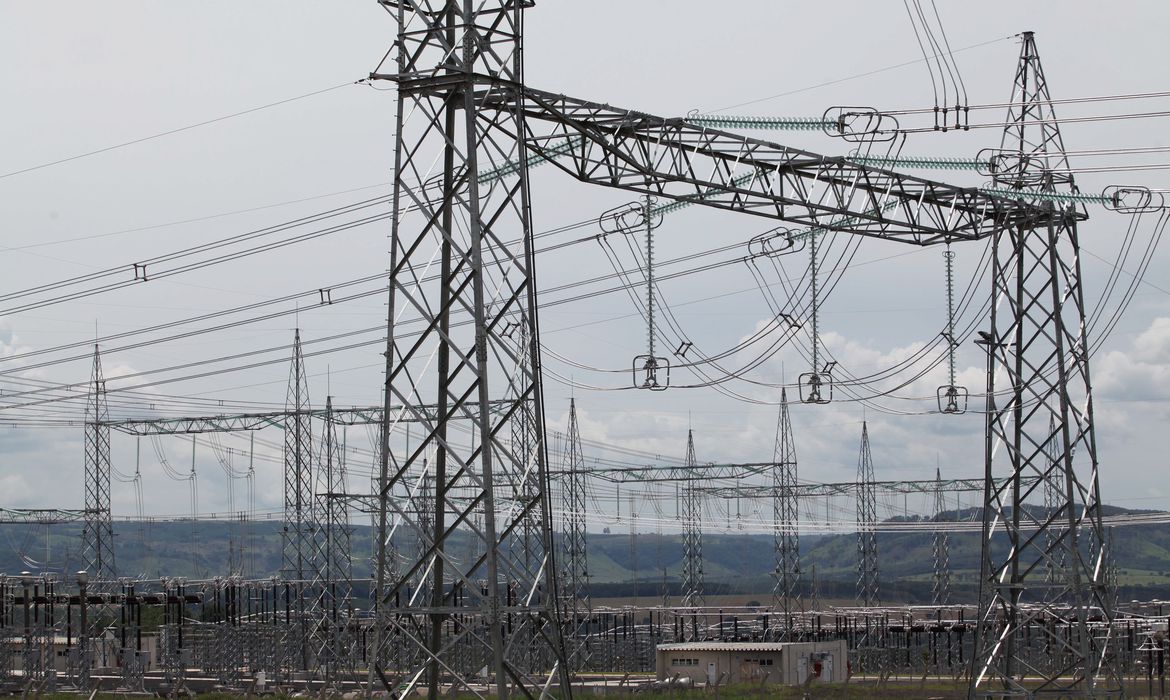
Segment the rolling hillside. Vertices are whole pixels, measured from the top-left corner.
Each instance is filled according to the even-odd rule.
[[[155,578],[163,575],[199,578],[219,575],[244,565],[253,577],[265,577],[279,572],[282,547],[281,524],[272,520],[246,524],[219,522],[186,523],[116,524],[116,561],[121,575]],[[632,548],[629,534],[590,533],[588,537],[588,569],[595,596],[631,594],[636,580],[640,595],[658,595],[664,587],[677,595],[683,556],[681,536],[638,533]],[[703,534],[704,576],[709,592],[768,595],[772,587],[773,547],[771,535],[712,532]],[[1114,528],[1114,544],[1123,599],[1170,595],[1170,525],[1142,525]],[[0,526],[0,571],[9,575],[25,571],[73,572],[82,566],[78,554],[80,525],[46,526]],[[880,577],[889,602],[917,602],[929,600],[933,558],[931,533],[918,531],[901,534],[878,534]],[[856,575],[856,539],[852,534],[808,537],[801,538],[801,561],[806,581],[815,564],[823,595],[849,597]],[[978,535],[963,533],[949,536],[953,586],[958,599],[973,599],[979,560]],[[354,577],[369,576],[370,527],[358,524],[353,531]],[[406,539],[396,542],[404,557],[415,545]],[[958,514],[963,520],[978,516],[970,511]],[[1129,512],[1111,507],[1109,513]]]

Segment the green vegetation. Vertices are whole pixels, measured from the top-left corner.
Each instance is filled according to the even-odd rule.
[[[155,578],[164,575],[200,579],[223,574],[229,570],[229,560],[251,562],[254,578],[268,577],[279,571],[281,554],[281,522],[266,520],[249,524],[221,522],[180,523],[115,524],[116,558],[121,575]],[[633,596],[635,580],[639,597],[658,598],[665,582],[668,595],[678,595],[683,552],[680,535],[637,534],[632,553],[629,533],[590,533],[588,539],[590,581],[595,599]],[[709,522],[704,537],[704,573],[709,594],[761,598],[772,591],[774,558],[772,535],[738,533],[735,518],[728,522]],[[1114,528],[1114,545],[1122,600],[1170,596],[1170,525],[1142,525]],[[920,604],[930,600],[933,553],[931,531],[878,534],[883,600]],[[77,569],[80,524],[51,527],[0,525],[0,572],[13,574],[33,567],[29,560],[53,561],[57,572]],[[851,599],[855,583],[856,541],[853,534],[801,537],[802,568],[807,576],[815,564],[823,599]],[[956,601],[974,601],[979,565],[979,534],[962,532],[949,536],[952,585]],[[366,557],[371,552],[370,527],[355,524],[352,545],[355,578],[367,576]],[[963,521],[976,521],[979,512],[969,509],[948,516]],[[396,543],[402,552],[413,551],[415,544],[404,538]],[[1129,512],[1119,508],[1105,507],[1105,514]],[[458,536],[452,545],[457,552],[464,546]]]

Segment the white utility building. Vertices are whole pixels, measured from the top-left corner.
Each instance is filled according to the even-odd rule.
[[[658,681],[668,681],[676,678],[689,678],[696,684],[721,685],[749,682],[759,682],[799,686],[812,676],[813,683],[845,682],[848,674],[846,641],[838,640],[822,642],[690,642],[659,645],[656,649],[656,672]]]

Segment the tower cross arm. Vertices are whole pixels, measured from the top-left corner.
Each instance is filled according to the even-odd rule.
[[[1068,214],[1061,210],[965,187],[960,187],[853,162],[845,157],[825,156],[757,139],[695,125],[682,118],[665,118],[525,87],[481,86],[476,99],[486,109],[524,112],[530,131],[522,137],[533,158],[548,160],[578,180],[790,222],[799,226],[842,231],[921,245],[986,238],[1001,228]],[[536,133],[538,123],[548,127]]]

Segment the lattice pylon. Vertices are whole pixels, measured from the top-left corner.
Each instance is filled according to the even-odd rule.
[[[284,503],[283,545],[281,578],[290,585],[295,622],[289,632],[298,638],[288,640],[290,657],[304,670],[310,664],[308,610],[318,598],[307,594],[310,588],[320,580],[319,562],[317,557],[318,507],[314,492],[314,477],[312,447],[312,430],[307,376],[304,365],[300,333],[298,328],[295,332],[287,392],[283,455]]]
[[[681,516],[683,533],[682,592],[682,607],[700,608],[705,605],[703,566],[702,521],[702,492],[697,482],[687,481],[682,486]],[[693,431],[688,430],[686,454],[684,465],[688,467],[694,467],[698,464],[694,446]]]
[[[942,487],[940,469],[936,469],[936,486],[934,490],[934,520],[937,528],[933,534],[932,551],[933,559],[932,604],[939,606],[944,606],[950,604],[951,592],[951,578],[949,544],[949,536],[942,522],[949,521],[945,499],[945,493]]]
[[[431,699],[444,692],[482,694],[484,683],[501,700],[514,691],[539,695],[536,671],[547,673],[570,695],[561,629],[549,494],[529,190],[526,116],[519,110],[482,109],[484,101],[518,100],[523,82],[522,25],[527,0],[487,0],[470,4],[445,0],[404,0],[382,5],[397,19],[398,31],[391,51],[373,76],[398,83],[388,323],[380,482],[396,531],[427,540],[427,556],[406,561],[385,588],[379,616],[410,649],[393,672],[402,698],[424,685]],[[433,454],[435,483],[430,532],[421,527],[414,509],[397,497],[425,455]],[[410,606],[402,589],[423,569],[428,590],[423,606]],[[422,439],[405,450],[396,431],[398,415],[422,427]],[[468,550],[468,539],[477,544],[475,560],[462,562],[456,553]],[[457,419],[473,425],[471,440],[453,429]],[[536,543],[524,531],[533,518],[537,524]],[[538,639],[542,657],[534,658],[532,639]],[[522,328],[527,340],[518,345],[513,336]],[[490,171],[507,173],[494,179],[479,176]],[[460,669],[461,659],[478,660]]]
[[[314,634],[318,666],[323,667],[325,680],[330,683],[338,673],[353,667],[353,638],[351,624],[353,578],[351,557],[352,535],[348,502],[343,496],[347,493],[343,446],[338,439],[332,396],[327,396],[321,438],[321,450],[318,460],[316,498],[317,542],[314,551],[320,562],[315,568],[320,578],[316,584],[320,603],[314,611]]]
[[[1061,509],[1063,498],[1063,470],[1058,467],[1056,420],[1054,416],[1050,416],[1048,438],[1045,448],[1047,459],[1042,489],[1044,510],[1041,517],[1048,518]],[[1046,529],[1046,546],[1054,555],[1045,559],[1045,577],[1047,583],[1055,583],[1064,575],[1067,562],[1064,551],[1058,544],[1062,534],[1059,523],[1055,522]],[[1055,592],[1058,588],[1052,587],[1049,592]]]
[[[876,492],[874,472],[867,423],[863,421],[863,426],[857,472],[857,512],[856,521],[858,541],[857,577],[857,603],[865,607],[874,607],[880,604],[879,585],[878,550],[876,532],[877,519],[876,510]]]
[[[1110,652],[1113,613],[1105,575],[1100,496],[1077,223],[1085,214],[1073,204],[1057,206],[1050,199],[1034,221],[1006,228],[996,233],[992,298],[1003,301],[993,306],[990,332],[982,341],[988,353],[986,488],[983,515],[980,608],[970,696],[1101,697],[1122,692],[1115,656]],[[1023,200],[1031,193],[1059,194],[1076,192],[1034,37],[1030,32],[1024,35],[996,176],[996,187],[1018,191]],[[1059,485],[1057,499],[1046,509],[1040,491],[1048,481]],[[1064,560],[1055,581],[1048,581],[1048,565]],[[1029,644],[1049,651],[1041,655],[1021,653]],[[1038,477],[1035,485],[1023,487],[1019,477]]]
[[[782,389],[781,402],[773,455],[773,526],[775,565],[775,583],[773,591],[773,610],[782,616],[780,634],[781,641],[790,639],[793,635],[798,614],[803,611],[800,584],[801,571],[798,528],[799,524],[799,504],[796,492],[797,482],[797,458],[786,390]]]
[[[532,351],[529,324],[520,324],[512,335],[517,362],[514,371],[514,378],[509,384],[512,393],[508,398],[515,404],[515,413],[510,423],[511,437],[510,448],[513,456],[519,463],[514,488],[519,492],[522,503],[530,502],[541,493],[537,452],[543,450],[543,440],[537,436],[535,415],[536,401],[533,395],[524,396],[520,394],[526,383],[521,377],[532,376]],[[519,573],[518,580],[531,581],[540,576],[539,568],[544,561],[541,537],[541,516],[539,510],[530,510],[518,517],[515,536],[511,538],[505,553],[509,559],[508,569]],[[516,665],[526,673],[537,673],[548,665],[544,652],[548,647],[539,638],[536,626],[530,625],[517,630],[510,642]],[[513,583],[513,596],[523,595],[524,591]]]
[[[815,611],[821,609],[820,580],[817,571],[816,564],[812,564],[809,579],[809,594],[808,598],[810,609]]]
[[[571,399],[561,480],[562,486],[562,562],[563,574],[561,579],[564,614],[567,622],[565,636],[570,668],[575,671],[587,668],[589,647],[587,643],[588,621],[592,609],[589,592],[587,556],[587,518],[585,498],[586,470],[582,448],[575,399]]]
[[[90,591],[112,593],[116,584],[116,575],[111,504],[111,448],[106,385],[103,374],[99,347],[95,345],[94,349],[91,378],[86,405],[84,431],[84,470],[85,508],[82,538],[82,558],[91,578]]]

